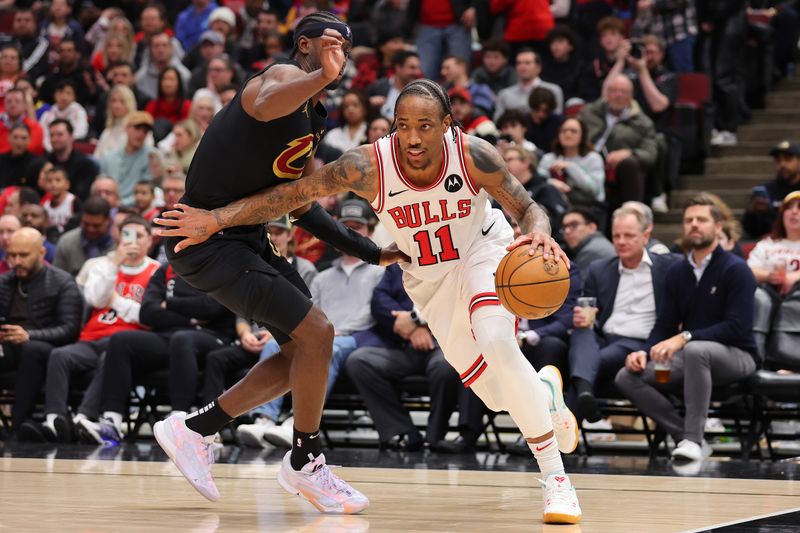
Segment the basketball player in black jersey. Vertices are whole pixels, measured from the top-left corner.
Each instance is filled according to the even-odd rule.
[[[209,405],[189,415],[175,414],[156,424],[153,431],[159,443],[194,487],[212,502],[220,496],[209,470],[212,457],[209,446],[218,430],[235,417],[291,390],[295,420],[293,447],[284,459],[278,480],[287,491],[304,496],[323,512],[355,513],[367,508],[368,499],[330,472],[320,451],[319,430],[334,332],[324,314],[312,304],[309,292],[295,269],[268,244],[264,225],[234,227],[217,233],[201,245],[176,253],[174,238],[165,240],[165,250],[175,271],[192,286],[206,292],[237,314],[268,327],[281,346],[280,354],[256,365],[242,380]],[[233,99],[214,118],[205,133],[188,171],[183,205],[213,210],[267,188],[302,178],[313,171],[313,153],[324,131],[325,108],[317,100],[324,89],[337,87],[352,43],[350,28],[331,13],[321,12],[304,17],[295,29],[292,60],[271,65],[248,80]],[[373,242],[332,219],[316,202],[291,211],[297,225],[345,252],[371,263],[384,265],[408,258],[393,246],[381,250]]]

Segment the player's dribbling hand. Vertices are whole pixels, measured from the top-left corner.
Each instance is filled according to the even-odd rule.
[[[543,250],[544,261],[563,259],[569,269],[570,262],[566,254],[560,247],[558,243],[549,235],[545,233],[535,231],[526,235],[521,235],[514,240],[506,249],[510,251],[525,244],[530,244],[529,254],[532,256],[536,254],[537,249],[541,246]]]
[[[404,253],[405,252],[400,251],[395,242],[394,242],[381,249],[379,266],[388,266],[395,263],[408,263],[411,261],[409,256]]]
[[[157,229],[153,232],[160,237],[186,237],[174,247],[175,254],[190,246],[204,242],[222,229],[213,212],[176,203],[174,209],[163,213],[162,216],[154,219],[157,224],[166,228]]]
[[[336,80],[342,72],[345,60],[343,45],[345,41],[343,37],[336,31],[332,29],[326,29],[321,37],[321,53],[320,57],[323,76],[330,81]]]

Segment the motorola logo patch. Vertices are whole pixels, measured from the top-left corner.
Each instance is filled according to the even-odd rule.
[[[451,174],[445,178],[444,182],[444,186],[447,191],[451,193],[455,193],[461,189],[463,185],[463,180],[459,175],[455,174]]]

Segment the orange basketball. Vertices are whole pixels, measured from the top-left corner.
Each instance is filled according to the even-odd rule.
[[[570,288],[569,270],[563,259],[557,262],[553,260],[544,261],[541,251],[537,250],[534,256],[529,255],[529,246],[524,245],[516,248],[507,254],[501,261],[496,271],[495,280],[496,291],[501,302],[505,308],[518,317],[529,319],[539,319],[551,315],[563,305]]]

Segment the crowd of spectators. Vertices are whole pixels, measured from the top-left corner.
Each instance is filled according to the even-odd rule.
[[[44,3],[4,2],[0,9],[0,256],[1,371],[18,372],[12,427],[19,439],[104,442],[121,440],[130,391],[145,374],[168,368],[172,409],[185,410],[214,398],[234,376],[278,350],[268,331],[234,316],[178,278],[164,263],[163,244],[150,231],[150,220],[179,201],[193,155],[215,113],[230,103],[247,77],[291,55],[293,26],[304,16],[321,8],[338,14],[352,25],[354,44],[340,87],[323,95],[328,127],[315,155],[321,164],[390,132],[398,93],[409,82],[425,75],[446,87],[455,117],[465,131],[497,145],[510,172],[548,213],[554,233],[573,259],[572,290],[565,308],[550,319],[522,323],[519,344],[532,365],[561,367],[576,413],[590,424],[600,419],[594,395],[599,381],[613,382],[675,439],[682,458],[699,459],[708,453],[701,435],[711,382],[735,382],[757,367],[770,341],[773,317],[792,306],[800,269],[800,147],[786,140],[770,151],[778,167],[775,180],[755,189],[741,224],[749,237],[759,241],[746,266],[741,256],[739,221],[712,194],[694,198],[683,212],[683,237],[673,246],[653,240],[653,212],[667,212],[679,76],[704,71],[713,85],[714,145],[737,145],[736,129],[748,118],[743,74],[737,65],[751,20],[774,28],[774,78],[792,74],[800,29],[796,1],[696,0],[492,0],[264,1],[258,0],[125,3],[115,7],[55,0]],[[331,249],[284,218],[269,224],[272,242],[293,263],[336,328],[329,392],[339,374],[346,374],[369,408],[383,447],[419,448],[425,443],[442,453],[472,449],[483,428],[483,406],[464,390],[402,288],[397,269],[372,267]],[[236,434],[245,445],[285,444],[292,415],[281,399],[255,410]],[[410,374],[426,374],[432,387],[432,413],[424,437],[412,424],[393,391],[397,381]],[[385,233],[360,201],[331,197],[319,202],[349,225],[384,245]],[[671,358],[675,367],[669,386],[690,389],[685,420],[654,395],[654,364]],[[460,411],[458,440],[446,441],[449,413]],[[45,389],[44,421],[32,422],[41,389]],[[70,387],[85,391],[78,406],[71,404]],[[594,305],[578,305],[578,297],[594,297]]]

